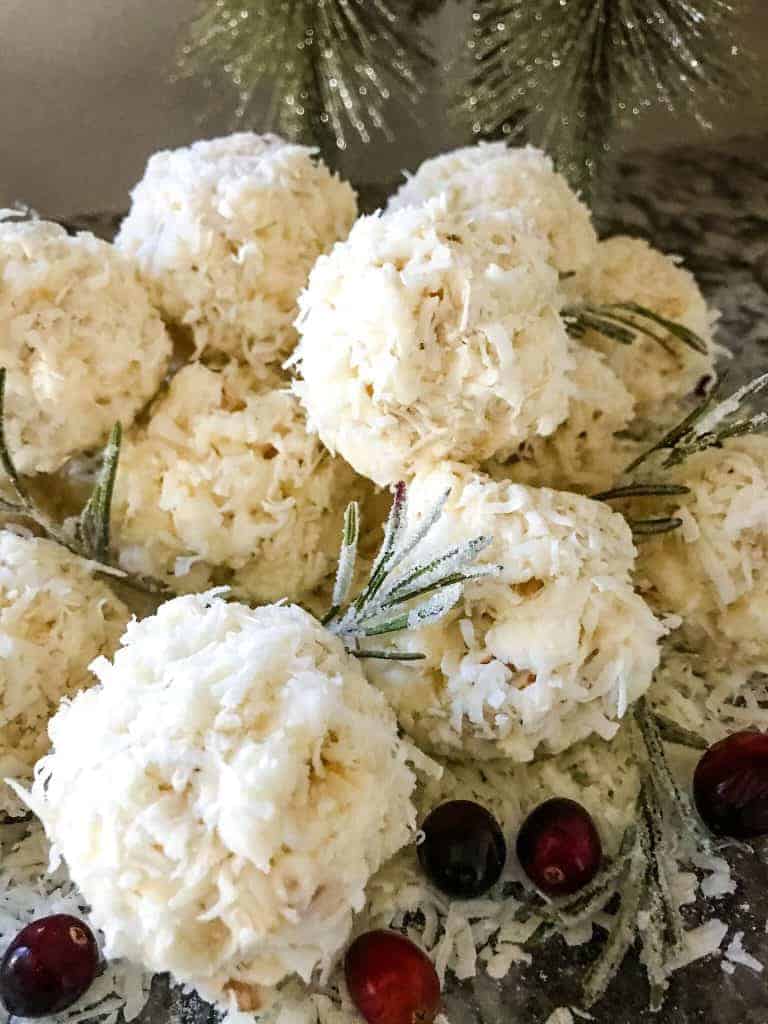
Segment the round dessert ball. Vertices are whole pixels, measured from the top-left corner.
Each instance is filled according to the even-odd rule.
[[[29,779],[36,761],[49,749],[47,725],[62,698],[71,696],[95,681],[87,669],[92,660],[102,654],[112,655],[131,613],[105,584],[93,578],[86,563],[48,540],[19,535],[6,529],[0,531],[0,778]],[[12,790],[0,784],[0,813],[17,816],[22,807]]]
[[[175,590],[202,589],[213,581],[231,583],[240,592],[257,601],[296,599],[319,584],[336,564],[346,503],[369,488],[344,461],[331,456],[307,429],[301,403],[274,375],[265,382],[242,364],[231,363],[219,371],[195,362],[183,368],[173,379],[166,394],[155,403],[146,425],[134,430],[124,441],[113,504],[113,519],[121,566],[133,572],[166,579]]]
[[[519,209],[539,235],[548,240],[554,265],[562,273],[584,269],[593,260],[597,239],[589,210],[568,185],[564,177],[555,171],[551,160],[545,153],[531,146],[517,148],[498,143],[481,143],[449,152],[425,161],[390,200],[389,209],[396,209],[420,203],[444,193],[449,202],[467,216],[481,215],[493,210]]]
[[[39,221],[21,223],[0,221],[0,365],[6,369],[5,429],[9,448],[19,471],[26,473],[54,471],[73,455],[104,443],[116,420],[128,425],[161,384],[171,356],[171,341],[131,263],[113,247],[86,232],[70,238],[61,226]]]
[[[499,574],[468,582],[460,601],[443,621],[397,635],[395,647],[427,655],[416,668],[404,662],[366,662],[368,676],[389,698],[405,731],[426,747],[444,755],[529,761],[538,753],[555,753],[594,733],[607,740],[615,734],[628,706],[646,692],[659,659],[658,640],[664,631],[642,599],[634,592],[630,578],[635,553],[630,531],[624,519],[602,503],[569,493],[496,482],[475,473],[438,471],[416,478],[410,489],[409,519],[416,526],[450,486],[452,491],[442,517],[418,553],[419,564],[478,535],[493,538],[479,562],[501,566]]]
[[[655,324],[648,325],[661,338],[660,342],[639,334],[630,345],[621,344],[593,330],[587,331],[581,342],[603,353],[636,401],[638,413],[652,415],[669,400],[687,396],[702,378],[713,373],[715,350],[712,333],[716,316],[709,310],[693,275],[683,268],[677,259],[652,248],[644,239],[616,236],[599,243],[594,259],[589,267],[564,284],[573,300],[597,305],[624,302],[636,303],[667,319],[683,325],[698,334],[707,345],[707,355],[699,353]]]
[[[410,476],[419,463],[454,459],[471,463],[512,453],[521,442],[535,435],[549,436],[566,417],[572,386],[568,338],[558,314],[561,300],[557,274],[546,259],[546,242],[527,233],[519,215],[509,211],[466,222],[439,199],[425,205],[359,219],[347,240],[317,262],[300,302],[300,342],[296,354],[302,378],[295,386],[307,410],[310,425],[332,451],[340,453],[359,473],[382,485]]]
[[[614,436],[633,420],[634,401],[630,393],[600,353],[576,345],[574,349],[575,366],[573,380],[576,389],[570,403],[568,417],[550,437],[532,439],[521,444],[518,450],[504,462],[494,461],[483,468],[496,479],[589,494],[609,489],[619,478],[636,453],[636,444]]]
[[[394,717],[383,696],[367,683],[357,661],[312,616],[293,605],[272,605],[254,609],[226,601],[213,592],[169,600],[153,617],[131,623],[113,662],[100,658],[93,666],[101,684],[64,705],[51,723],[52,752],[40,765],[29,801],[92,911],[91,919],[104,932],[106,957],[123,957],[195,987],[203,997],[229,1008],[256,1011],[265,1006],[266,988],[295,973],[308,982],[315,969],[327,967],[349,935],[353,913],[363,908],[368,877],[415,834],[415,812],[411,797],[415,781]]]
[[[276,136],[240,133],[152,155],[142,179],[133,191],[131,208],[116,241],[117,246],[134,257],[157,305],[169,320],[190,329],[198,352],[209,349],[232,354],[250,361],[255,368],[284,359],[295,343],[296,300],[317,257],[346,235],[357,214],[356,197],[350,186],[331,173],[309,148],[288,143]]]
[[[664,479],[690,487],[690,493],[676,500],[678,507],[667,510],[683,520],[681,529],[651,538],[641,546],[637,574],[649,602],[661,611],[682,616],[686,628],[734,663],[749,664],[764,671],[768,669],[768,438],[760,435],[726,440],[722,448],[712,448],[689,457],[684,463],[668,472]]]

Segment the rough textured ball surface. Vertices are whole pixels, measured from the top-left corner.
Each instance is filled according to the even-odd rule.
[[[574,346],[575,367],[573,377],[575,392],[571,400],[567,419],[548,438],[534,438],[521,444],[516,452],[502,462],[496,460],[483,467],[493,478],[587,494],[607,490],[619,477],[636,453],[637,443],[615,437],[633,420],[634,403],[631,394],[601,354],[580,346]]]
[[[642,545],[638,562],[638,579],[650,603],[661,611],[682,616],[686,629],[705,641],[711,654],[730,661],[768,671],[768,437],[754,436],[727,440],[722,448],[714,448],[693,455],[667,475],[671,481],[690,487],[690,494],[678,499],[679,505],[668,510],[683,520],[681,529],[651,539]]]
[[[40,765],[29,801],[92,910],[91,919],[104,933],[106,957],[122,956],[194,986],[203,997],[228,1007],[257,1011],[269,996],[263,989],[294,973],[308,981],[314,970],[328,966],[348,937],[353,913],[362,910],[369,875],[414,835],[416,813],[410,798],[415,782],[386,699],[367,683],[357,661],[312,617],[294,605],[273,605],[252,609],[211,594],[176,597],[150,618],[132,622],[112,663],[102,658],[93,667],[102,684],[63,706],[51,724],[52,752]]]
[[[449,755],[529,761],[536,753],[559,752],[593,733],[607,739],[613,737],[628,706],[646,691],[659,659],[658,642],[663,630],[629,580],[635,553],[627,522],[602,503],[572,494],[494,482],[480,475],[439,471],[416,479],[410,490],[410,517],[416,525],[450,485],[452,495],[419,560],[480,535],[493,538],[479,562],[502,566],[500,574],[469,582],[458,604],[444,621],[397,636],[396,647],[427,654],[417,667],[395,662],[366,662],[366,672],[391,700],[403,728],[429,749]]]
[[[162,382],[171,354],[171,341],[132,263],[108,244],[86,233],[71,237],[60,226],[40,221],[19,223],[0,221],[0,365],[6,369],[6,436],[18,470],[27,473],[57,470],[70,456],[103,444],[116,420],[128,425]]]
[[[651,247],[644,239],[618,236],[600,242],[590,267],[563,283],[573,299],[594,304],[634,302],[667,319],[683,325],[698,334],[708,345],[707,355],[698,353],[657,325],[649,324],[662,342],[640,335],[629,345],[621,344],[594,331],[587,331],[583,342],[603,353],[611,366],[636,400],[639,413],[657,416],[667,401],[688,395],[702,378],[713,373],[715,350],[712,336],[715,314],[709,310],[693,275],[679,265],[679,261]]]
[[[27,538],[4,529],[0,533],[0,778],[30,778],[35,762],[49,749],[47,726],[62,697],[71,696],[95,682],[87,667],[95,657],[115,651],[130,614],[104,583],[94,580],[85,563],[49,540]],[[18,815],[22,804],[4,783],[0,787],[0,812]]]
[[[300,303],[298,362],[302,378],[295,387],[308,412],[309,423],[331,450],[339,452],[357,471],[382,485],[411,475],[416,465],[450,459],[473,463],[510,452],[530,436],[551,434],[567,415],[572,386],[568,339],[558,313],[561,301],[557,274],[546,259],[546,243],[525,231],[522,220],[512,211],[468,221],[455,214],[439,199],[426,205],[359,219],[346,242],[318,261]]]
[[[497,209],[519,209],[534,228],[550,244],[552,261],[560,272],[571,272],[586,268],[594,257],[597,239],[588,208],[569,187],[564,177],[555,171],[551,159],[543,152],[531,146],[516,148],[500,142],[461,148],[425,161],[390,200],[389,209],[417,204],[441,194],[445,195],[450,203],[467,216],[473,216]]]
[[[246,367],[233,363],[218,371],[198,363],[188,365],[175,376],[168,391],[153,407],[148,423],[125,438],[114,503],[114,522],[121,563],[133,571],[167,579],[174,590],[203,589],[213,581],[231,583],[237,590],[256,600],[296,599],[319,584],[335,565],[345,504],[367,487],[341,459],[332,457],[306,428],[304,413],[297,398],[274,375],[265,382]]]
[[[248,359],[256,367],[282,359],[295,344],[296,301],[315,259],[348,233],[357,213],[354,191],[329,171],[310,149],[285,142],[277,136],[242,133],[152,155],[142,180],[132,192],[132,207],[115,243],[135,258],[157,304],[167,318],[190,329],[198,350],[215,349]]]

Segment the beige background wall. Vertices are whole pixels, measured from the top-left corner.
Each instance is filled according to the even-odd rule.
[[[223,127],[214,122],[202,129],[195,119],[205,101],[200,89],[192,84],[170,85],[175,40],[181,25],[195,9],[195,0],[0,0],[0,205],[22,198],[46,215],[59,216],[77,211],[124,208],[128,190],[140,175],[147,155],[155,149],[176,145]],[[386,180],[424,156],[459,140],[441,116],[442,100],[432,94],[421,109],[430,127],[426,134],[403,123],[396,145],[355,153],[354,174],[360,180]],[[766,72],[750,101],[734,110],[713,112],[719,137],[768,127]],[[655,115],[644,120],[632,142],[659,145],[687,136],[696,137],[696,130]],[[768,0],[753,0],[745,27],[764,68],[768,66]],[[445,9],[434,29],[446,43],[460,36],[467,3]]]

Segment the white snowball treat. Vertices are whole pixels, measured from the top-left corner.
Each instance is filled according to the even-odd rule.
[[[546,259],[547,243],[527,231],[519,214],[498,212],[469,222],[449,210],[442,200],[358,220],[347,241],[317,262],[301,300],[300,341],[296,356],[303,379],[295,386],[309,414],[309,423],[331,450],[339,452],[357,471],[382,485],[411,475],[416,465],[448,459],[471,462],[510,453],[531,435],[549,435],[567,417],[572,363],[566,331],[558,315],[561,299],[557,273]]]
[[[360,498],[364,484],[341,459],[332,457],[306,428],[305,416],[298,400],[273,374],[265,382],[246,367],[231,363],[219,372],[196,362],[183,368],[172,380],[169,390],[153,407],[147,424],[125,437],[112,512],[121,564],[130,571],[166,579],[175,590],[204,589],[211,581],[232,583],[239,591],[256,600],[298,599],[321,582],[335,564],[345,504],[354,496]]]
[[[35,763],[48,749],[47,725],[61,698],[71,696],[95,682],[88,670],[89,663],[100,654],[112,655],[131,614],[106,585],[92,578],[86,563],[50,541],[20,536],[8,530],[0,530],[0,778],[30,778]],[[18,814],[22,806],[11,789],[0,782],[0,812]]]
[[[555,172],[552,161],[545,153],[531,146],[515,148],[500,142],[461,148],[425,161],[390,200],[389,209],[418,204],[444,193],[449,202],[469,219],[496,210],[519,209],[530,222],[534,230],[549,242],[554,265],[563,273],[584,269],[594,258],[597,239],[592,223],[590,211],[571,189],[563,176]]]
[[[600,242],[591,266],[564,284],[577,301],[598,305],[617,303],[635,303],[696,333],[706,343],[707,353],[699,353],[653,322],[647,324],[657,336],[657,341],[639,332],[631,344],[622,344],[593,330],[587,331],[583,342],[604,353],[608,361],[638,403],[638,411],[653,415],[671,399],[682,398],[690,393],[701,378],[713,373],[715,350],[712,334],[716,314],[709,310],[693,275],[682,267],[675,258],[660,252],[641,239],[618,236]],[[625,315],[629,321],[636,319],[631,312]]]
[[[417,666],[394,662],[366,662],[366,671],[392,702],[403,728],[426,747],[449,756],[530,760],[537,753],[555,753],[594,733],[607,740],[615,734],[627,707],[647,690],[659,659],[658,642],[663,630],[629,580],[635,553],[627,522],[602,503],[569,493],[494,482],[480,475],[437,471],[415,480],[410,490],[410,517],[416,525],[442,492],[452,487],[446,510],[426,542],[437,552],[481,535],[492,539],[479,562],[501,565],[500,574],[468,582],[460,602],[443,621],[398,635],[397,647],[427,655]],[[419,551],[419,561],[429,561],[430,549]]]
[[[135,258],[157,304],[167,318],[190,329],[199,352],[210,348],[249,360],[256,367],[281,360],[295,344],[296,300],[317,257],[348,233],[357,213],[355,193],[305,147],[286,143],[277,136],[242,133],[152,155],[143,178],[133,191],[131,209],[115,244]]]
[[[269,997],[264,989],[295,973],[308,981],[316,968],[327,967],[349,935],[353,913],[363,908],[368,877],[414,835],[415,810],[410,797],[416,780],[407,764],[408,748],[399,741],[395,719],[383,696],[367,683],[357,661],[312,616],[295,606],[271,605],[254,610],[210,594],[179,597],[161,606],[156,615],[130,625],[113,663],[101,658],[92,666],[102,683],[63,706],[51,724],[52,752],[39,766],[30,802],[92,910],[91,919],[104,931],[106,956],[121,956],[195,986],[204,997],[232,1008],[257,1011]]]
[[[682,519],[682,528],[651,539],[642,545],[638,568],[639,579],[648,587],[647,598],[659,611],[681,615],[687,628],[707,640],[709,653],[723,657],[731,664],[747,664],[768,672],[768,437],[757,435],[725,440],[723,448],[711,448],[693,455],[669,474],[671,480],[691,489],[672,513]]]
[[[86,232],[70,238],[61,226],[39,221],[20,223],[0,220],[0,365],[7,371],[5,425],[9,447],[19,470],[28,473],[57,470],[70,456],[102,444],[116,420],[127,426],[160,385],[170,360],[171,341],[131,263],[111,246]]]

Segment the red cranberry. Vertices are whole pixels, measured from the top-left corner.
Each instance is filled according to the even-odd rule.
[[[543,892],[550,896],[563,896],[575,893],[594,878],[600,867],[602,855],[601,841],[591,816],[579,803],[565,798],[554,798],[544,802],[532,811],[523,824],[518,835],[516,849],[521,866],[533,883]]]
[[[60,1012],[75,1003],[88,989],[96,976],[99,960],[98,946],[92,932],[86,924],[73,916],[58,914],[36,920],[20,931],[7,949],[0,965],[0,999],[10,1014],[28,1018],[40,1017]]]
[[[417,847],[420,864],[434,885],[449,895],[460,898],[473,898],[482,895],[497,882],[504,868],[506,857],[506,845],[501,828],[491,813],[478,804],[471,801],[457,800],[444,803],[429,813],[422,826],[425,840]]]
[[[438,978],[432,963],[423,951],[408,939],[398,933],[385,930],[376,930],[361,935],[352,943],[345,957],[345,977],[350,996],[357,1009],[369,1024],[432,1024],[440,1006],[440,987]]]
[[[693,791],[697,809],[704,822],[715,835],[740,839],[750,839],[768,835],[768,735],[755,731],[740,731],[712,745],[701,757],[694,774]]]

